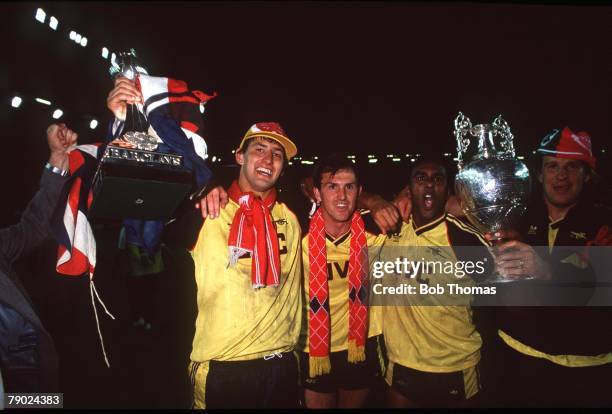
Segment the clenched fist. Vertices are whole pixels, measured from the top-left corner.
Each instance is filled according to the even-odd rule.
[[[69,165],[68,158],[68,153],[76,144],[78,138],[78,134],[71,130],[65,124],[61,123],[59,124],[51,124],[47,130],[47,140],[50,151],[49,163],[54,166],[63,170],[67,170]]]

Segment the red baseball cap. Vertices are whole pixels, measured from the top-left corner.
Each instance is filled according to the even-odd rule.
[[[543,138],[537,150],[541,155],[546,155],[555,157],[572,159],[584,161],[594,169],[596,165],[596,159],[593,155],[590,135],[586,132],[579,132],[575,133],[568,127],[564,127],[561,131],[557,128]]]

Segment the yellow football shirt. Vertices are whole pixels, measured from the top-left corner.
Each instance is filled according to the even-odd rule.
[[[471,307],[465,306],[449,306],[442,303],[428,306],[383,306],[383,332],[389,359],[393,363],[425,372],[456,372],[472,367],[479,362],[482,340],[473,323]],[[416,228],[413,221],[402,226],[399,236],[389,238],[382,251],[380,261],[394,261],[400,255],[411,260],[419,260],[428,251],[436,251],[436,257],[425,257],[425,260],[457,260],[452,249],[428,249],[429,246],[450,246],[447,225],[458,226],[461,232],[466,230],[445,215],[420,228]],[[473,281],[468,277],[458,280],[451,275],[436,275],[436,282],[447,283],[459,283],[463,286],[473,285]],[[404,282],[415,286],[418,292],[419,277],[405,278]]]
[[[197,286],[197,300],[198,312],[191,356],[192,361],[202,362],[211,360],[228,361],[258,359],[275,352],[287,352],[293,350],[299,336],[301,320],[301,279],[300,228],[297,218],[284,204],[276,202],[271,211],[272,219],[275,223],[279,241],[281,272],[280,286],[253,289],[251,279],[251,258],[248,254],[240,258],[235,267],[229,267],[228,237],[231,224],[239,205],[231,201],[221,210],[218,218],[205,220],[192,253],[194,261]]]
[[[344,351],[348,349],[349,313],[349,283],[348,276],[351,236],[350,231],[336,239],[326,235],[326,246],[329,296],[331,333],[330,344],[330,352]],[[308,234],[302,239],[302,256],[304,284],[304,289],[302,330],[297,348],[309,353],[308,340],[309,314],[309,261]],[[381,307],[374,306],[369,308],[368,316],[369,320],[368,337],[373,337],[382,333]],[[376,236],[366,232],[366,241],[368,246],[370,266],[386,240],[386,235]]]

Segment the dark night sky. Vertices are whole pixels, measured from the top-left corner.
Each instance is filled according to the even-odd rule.
[[[104,102],[111,85],[107,62],[99,56],[102,45],[116,52],[133,46],[151,73],[186,80],[192,88],[220,94],[209,104],[205,117],[207,138],[212,152],[227,157],[249,126],[256,121],[278,120],[295,140],[302,155],[315,155],[333,151],[361,154],[375,152],[379,154],[416,152],[432,148],[454,152],[452,121],[460,109],[477,123],[488,122],[500,112],[513,128],[519,153],[527,153],[551,129],[565,125],[592,133],[598,155],[612,135],[611,109],[612,85],[612,6],[538,5],[479,3],[312,2],[180,3],[55,2],[0,5],[5,24],[2,30],[3,63],[0,73],[0,88],[4,105],[0,121],[14,136],[4,148],[19,153],[26,149],[41,156],[29,156],[29,161],[13,158],[34,168],[45,155],[43,145],[32,136],[42,133],[50,121],[50,109],[36,104],[25,105],[18,111],[10,110],[9,99],[14,93],[48,98],[65,110],[65,121],[82,132],[82,142],[100,140],[104,129],[86,130],[88,114],[106,123],[110,118]],[[37,6],[60,19],[57,33],[33,19]],[[88,36],[89,45],[82,49],[67,38],[71,29]]]

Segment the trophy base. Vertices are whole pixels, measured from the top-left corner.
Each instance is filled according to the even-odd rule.
[[[153,152],[112,147],[109,145],[93,180],[92,186],[93,200],[87,216],[92,219],[120,219],[165,220],[171,217],[177,208],[193,188],[193,174],[180,165],[180,156]]]
[[[526,274],[509,278],[503,275],[496,269],[489,277],[481,281],[479,284],[504,284],[513,283],[521,281],[536,279],[531,275]],[[514,230],[506,229],[502,231],[503,237],[497,237],[493,234],[490,240],[493,246],[492,250],[495,250],[495,247],[502,243],[509,241],[514,240],[518,237],[517,233]],[[492,251],[492,255],[495,256],[495,255]]]
[[[490,275],[490,277],[480,282],[479,284],[507,284],[514,283],[527,280],[532,280],[536,278],[530,275],[522,275],[518,277],[510,278],[505,277],[496,271],[496,272]]]

